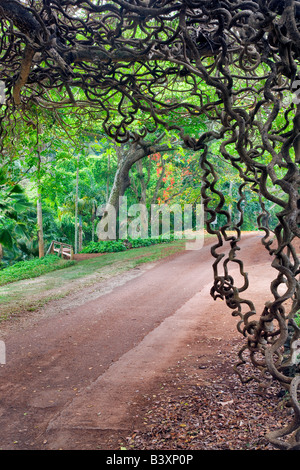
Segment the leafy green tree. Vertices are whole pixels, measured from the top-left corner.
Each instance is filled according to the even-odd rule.
[[[28,228],[27,211],[31,206],[22,189],[19,185],[10,186],[5,179],[3,175],[0,175],[0,261],[3,257],[3,247],[7,248],[9,251],[14,253],[14,257],[20,256],[20,249],[19,243],[20,239],[28,237]]]

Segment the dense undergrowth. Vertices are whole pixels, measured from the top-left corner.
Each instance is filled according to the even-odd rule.
[[[164,243],[168,242],[173,241],[173,237],[170,237],[170,239],[160,237],[154,238],[149,238],[143,239],[139,238],[137,239],[115,240],[105,240],[97,242],[93,242],[89,243],[86,247],[82,249],[80,253],[104,253],[124,251],[128,249],[141,247],[148,246],[160,243]]]

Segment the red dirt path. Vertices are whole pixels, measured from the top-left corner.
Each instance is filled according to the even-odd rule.
[[[208,341],[218,340],[217,356],[221,350],[225,355],[230,349],[230,340],[237,339],[236,320],[222,301],[213,301],[209,294],[212,283],[212,257],[210,253],[210,239],[200,251],[186,251],[180,254],[171,256],[149,267],[145,266],[140,269],[140,274],[120,284],[111,291],[81,305],[66,308],[66,299],[47,305],[42,312],[36,312],[20,323],[11,324],[8,329],[2,328],[2,337],[6,344],[7,364],[0,366],[0,449],[117,449],[121,439],[142,423],[139,410],[145,407],[144,398],[146,394],[153,393],[166,377],[170,368],[192,351],[205,360],[210,358],[215,352],[207,348]],[[269,297],[269,284],[275,273],[270,266],[270,257],[261,244],[261,234],[255,233],[244,235],[239,255],[245,262],[245,270],[249,273],[250,283],[248,298],[254,298],[258,312]],[[234,263],[232,273],[238,275]],[[201,368],[198,372],[201,381]]]

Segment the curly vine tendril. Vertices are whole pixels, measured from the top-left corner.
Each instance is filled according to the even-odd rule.
[[[207,216],[206,221],[208,232],[217,236],[218,242],[210,249],[215,260],[213,265],[214,273],[214,284],[211,290],[211,294],[215,300],[219,297],[226,301],[227,306],[234,310],[233,315],[241,318],[236,328],[247,338],[247,342],[239,351],[239,361],[235,368],[243,383],[253,380],[263,382],[270,375],[281,383],[290,392],[291,404],[294,410],[293,422],[283,429],[269,433],[267,437],[273,445],[281,449],[299,449],[300,421],[300,409],[297,394],[300,379],[299,375],[293,376],[292,369],[296,369],[296,375],[300,370],[292,361],[292,349],[286,357],[285,346],[288,340],[290,345],[299,339],[300,330],[293,318],[299,309],[299,283],[295,276],[299,273],[299,262],[293,242],[295,235],[283,215],[289,216],[290,212],[286,209],[277,214],[280,223],[271,231],[268,225],[269,214],[260,196],[261,213],[258,218],[259,228],[265,231],[265,236],[261,239],[263,244],[273,257],[272,266],[278,270],[278,276],[271,284],[271,292],[274,297],[274,301],[267,301],[265,307],[258,320],[254,303],[240,297],[241,292],[247,289],[248,283],[248,277],[244,270],[243,263],[236,257],[240,238],[240,227],[242,223],[243,209],[241,203],[244,198],[243,190],[249,182],[249,171],[246,176],[241,170],[240,175],[243,180],[239,186],[240,196],[237,208],[241,215],[239,223],[234,225],[231,220],[229,212],[223,209],[225,201],[224,195],[215,188],[218,178],[216,169],[208,158],[208,149],[206,145],[200,159],[200,163],[203,173],[202,197]],[[244,282],[243,286],[238,288],[234,284],[234,280],[229,273],[228,264],[232,261],[238,263]],[[255,375],[244,378],[239,368],[248,362],[244,357],[246,351],[255,369],[260,369],[261,377]],[[224,215],[227,221],[218,229],[213,229],[212,224],[218,215]],[[230,249],[227,255],[218,251],[228,241],[230,241]],[[211,207],[212,194],[219,202],[215,207]],[[253,180],[259,184],[256,171],[253,171]],[[285,285],[285,293],[279,294],[279,287]],[[287,442],[280,440],[285,436],[290,436]],[[243,314],[243,306],[249,309]],[[252,184],[252,190],[258,190]],[[223,273],[219,274],[222,265]],[[273,239],[269,239],[273,232]],[[276,244],[276,248],[270,248]]]

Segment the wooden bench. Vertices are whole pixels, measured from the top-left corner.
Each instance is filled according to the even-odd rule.
[[[52,241],[50,246],[47,252],[47,256],[49,254],[53,254],[57,253],[61,258],[65,258],[73,260],[74,256],[73,246],[60,242],[56,241]]]

